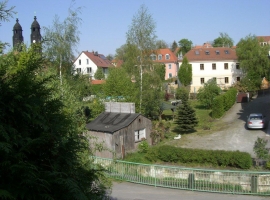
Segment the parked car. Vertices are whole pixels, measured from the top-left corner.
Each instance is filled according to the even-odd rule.
[[[266,127],[266,123],[265,116],[263,114],[259,113],[251,113],[248,117],[247,115],[247,120],[246,124],[248,129],[264,129]]]

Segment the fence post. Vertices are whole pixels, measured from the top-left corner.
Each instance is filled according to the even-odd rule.
[[[190,175],[189,173],[188,180],[188,188],[190,189],[194,189],[195,179],[194,175],[192,172]]]
[[[251,178],[251,192],[253,193],[257,193],[258,180],[258,176],[256,175],[252,175]]]

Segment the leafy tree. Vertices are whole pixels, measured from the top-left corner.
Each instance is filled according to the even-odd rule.
[[[105,79],[105,76],[101,67],[98,67],[97,70],[94,75],[94,78],[98,80],[102,80]]]
[[[232,47],[234,42],[232,38],[230,37],[229,36],[227,33],[220,33],[220,36],[213,41],[212,46],[215,47]]]
[[[114,57],[112,54],[110,54],[105,57],[110,61],[112,61]]]
[[[74,52],[80,40],[79,34],[80,34],[78,26],[79,26],[81,22],[81,18],[78,16],[81,12],[81,8],[79,7],[73,10],[72,5],[69,9],[68,16],[63,22],[60,22],[59,16],[55,16],[53,23],[53,26],[49,27],[43,27],[44,31],[43,53],[47,58],[53,65],[53,67],[59,70],[60,79],[62,82],[62,73],[71,74],[72,67],[74,55]],[[74,0],[71,1],[74,3]]]
[[[0,27],[1,25],[1,21],[9,21],[10,16],[12,18],[15,13],[16,15],[16,12],[14,10],[15,6],[13,6],[9,8],[7,8],[7,5],[8,1],[7,0],[0,2]],[[0,54],[3,54],[3,50],[8,46],[8,43],[2,43],[0,40]]]
[[[237,45],[236,51],[238,59],[240,63],[240,68],[244,71],[245,75],[255,88],[259,89],[261,82],[263,77],[267,77],[269,81],[270,65],[270,61],[268,57],[269,47],[270,46],[260,46],[259,42],[256,36],[249,35],[243,39],[241,39]]]
[[[115,58],[120,59],[118,60],[123,60],[125,62],[127,58],[126,54],[127,55],[128,46],[129,45],[125,44],[120,47],[116,49],[116,53]]]
[[[156,49],[161,49],[168,48],[168,44],[163,40],[157,40],[156,43]]]
[[[165,78],[166,68],[165,64],[155,64],[154,66],[154,70],[158,75],[160,79],[160,80],[164,80]]]
[[[182,85],[186,86],[190,85],[190,84],[192,80],[192,67],[190,63],[189,65],[188,59],[185,57],[184,56],[182,63],[178,72],[178,76],[179,80]]]
[[[141,111],[143,95],[142,89],[143,83],[143,73],[146,69],[146,68],[151,66],[152,61],[150,58],[151,53],[155,48],[156,35],[155,34],[155,28],[156,26],[151,14],[148,13],[148,10],[143,4],[139,9],[138,13],[133,16],[132,23],[127,33],[127,37],[128,53],[130,57],[130,61],[126,63],[130,66],[128,67],[134,68],[139,70],[140,82],[140,111]],[[138,73],[134,74],[138,76]],[[127,71],[132,71],[131,69]],[[133,66],[137,66],[136,68]]]
[[[214,98],[220,94],[221,93],[221,89],[220,88],[217,84],[215,79],[211,79],[206,83],[204,83],[204,86],[198,89],[197,99],[207,108],[211,109],[212,107]]]
[[[24,49],[19,53],[10,52],[4,56],[0,56],[0,114],[0,177],[1,199],[28,199],[26,200],[38,199],[103,199],[105,194],[105,186],[106,180],[103,181],[102,169],[89,160],[90,151],[87,138],[82,134],[85,130],[85,118],[77,97],[77,93],[64,80],[61,88],[65,88],[59,92],[60,83],[55,76],[49,76],[43,69],[44,62],[42,55],[35,50],[39,46],[32,45],[31,49]],[[66,106],[68,102],[75,102],[71,105]]]
[[[186,88],[184,87],[179,87],[178,89],[177,87],[176,94],[176,99],[180,100],[184,98],[185,98],[186,93],[188,92]]]
[[[126,72],[124,68],[110,68],[108,78],[107,76],[106,82],[103,86],[103,90],[105,95],[108,96],[110,96],[117,99],[119,101],[127,101],[129,102],[133,95],[133,83],[132,83],[130,78]]]
[[[188,133],[192,132],[197,125],[198,123],[198,119],[197,119],[195,110],[192,108],[188,100],[189,97],[188,96],[189,94],[187,90],[183,90],[181,95],[181,99],[182,103],[178,106],[177,111],[176,118],[176,122],[175,122],[177,125],[176,130],[180,133]]]
[[[186,39],[182,39],[178,42],[179,44],[180,50],[184,56],[189,50],[191,50],[192,46],[192,44],[193,44],[191,40]]]
[[[171,51],[174,52],[175,52],[175,51],[178,47],[178,45],[176,41],[174,40],[171,47]]]

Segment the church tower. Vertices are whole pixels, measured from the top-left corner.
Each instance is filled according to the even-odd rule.
[[[36,19],[37,19],[35,15],[34,20],[31,26],[31,37],[30,35],[31,44],[36,43],[42,42],[41,41],[41,39],[40,26]]]
[[[16,20],[16,23],[13,28],[13,47],[15,47],[23,43],[23,39],[22,30],[23,32],[21,25],[19,23],[18,17]]]

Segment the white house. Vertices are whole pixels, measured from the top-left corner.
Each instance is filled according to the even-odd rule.
[[[94,52],[82,51],[81,53],[76,59],[73,64],[75,72],[76,73],[86,74],[89,75],[90,78],[94,79],[94,75],[99,67],[102,68],[102,69],[105,76],[106,78],[108,74],[108,68],[113,67],[114,67],[111,63],[104,55],[100,54],[97,53],[99,52]]]
[[[210,79],[215,78],[218,85],[222,88],[227,88],[233,85],[236,81],[240,81],[243,76],[242,70],[240,68],[239,62],[238,62],[235,48],[223,47],[202,46],[200,47],[195,47],[185,54],[189,62],[192,66],[192,81],[190,89],[190,93],[196,93],[200,87]]]

